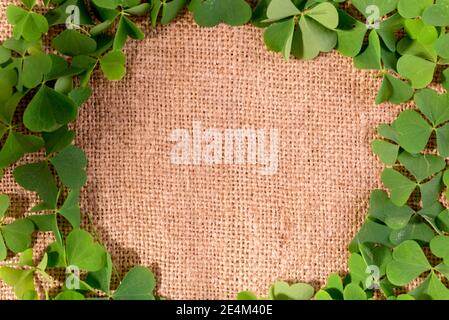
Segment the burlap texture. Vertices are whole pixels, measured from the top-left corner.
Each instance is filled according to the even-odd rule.
[[[200,299],[233,298],[238,291],[249,289],[265,294],[270,283],[278,279],[322,284],[330,272],[346,270],[347,245],[360,226],[366,214],[370,190],[380,186],[379,175],[381,167],[369,148],[378,124],[391,121],[400,109],[392,105],[374,106],[374,98],[380,83],[373,73],[354,70],[351,60],[334,53],[323,55],[314,61],[283,61],[279,55],[268,52],[261,39],[262,31],[251,26],[235,28],[225,26],[209,29],[197,27],[187,13],[174,23],[152,30],[146,26],[146,41],[127,44],[128,75],[122,82],[108,82],[97,72],[93,82],[94,95],[83,108],[76,126],[78,144],[87,152],[89,181],[83,193],[83,209],[92,214],[105,243],[121,273],[135,263],[152,267],[158,277],[158,293],[170,299]],[[194,120],[201,121],[204,127],[227,128],[279,128],[279,172],[273,176],[257,175],[251,166],[180,166],[170,163],[170,133],[177,128],[191,128]],[[33,198],[16,186],[9,172],[1,183],[1,191],[13,193],[17,208],[30,208]],[[11,32],[4,15],[6,0],[2,0],[0,29],[2,40]],[[0,297],[12,297],[9,289],[0,284]]]

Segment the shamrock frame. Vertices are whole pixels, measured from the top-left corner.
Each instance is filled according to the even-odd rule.
[[[75,134],[68,125],[76,119],[79,109],[92,93],[88,82],[98,66],[108,80],[121,80],[126,73],[126,57],[122,51],[128,39],[144,39],[144,33],[131,17],[148,15],[153,27],[158,23],[169,24],[186,6],[200,26],[211,27],[223,23],[238,27],[248,22],[265,29],[263,37],[268,49],[282,54],[285,59],[293,57],[308,60],[334,49],[353,60],[356,68],[378,70],[383,80],[375,103],[405,103],[413,99],[417,109],[404,110],[391,125],[385,124],[378,127],[379,138],[372,142],[373,151],[386,166],[381,177],[389,193],[375,189],[371,195],[368,217],[350,245],[349,272],[344,278],[335,273],[330,275],[325,286],[317,292],[309,284],[277,282],[269,289],[269,299],[330,299],[361,300],[373,298],[376,291],[388,299],[449,299],[449,289],[440,281],[440,276],[449,279],[449,211],[443,204],[445,198],[449,199],[449,170],[445,159],[449,156],[449,94],[428,89],[439,69],[444,68],[440,80],[442,88],[449,90],[449,13],[449,0],[353,0],[351,5],[345,0],[259,0],[253,9],[245,0],[153,0],[149,2],[137,0],[43,0],[44,5],[51,8],[44,16],[36,11],[36,0],[22,0],[22,6],[9,5],[7,9],[7,21],[13,25],[13,36],[0,45],[0,136],[3,142],[0,151],[0,169],[7,169],[27,154],[45,150],[46,156],[44,160],[15,167],[13,175],[17,183],[25,189],[36,193],[42,202],[31,209],[32,215],[6,223],[10,200],[7,195],[0,195],[0,261],[5,260],[9,252],[19,255],[17,265],[0,265],[0,280],[13,287],[18,299],[85,299],[86,295],[94,293],[105,299],[154,299],[155,277],[149,269],[139,266],[133,268],[120,280],[110,255],[95,235],[81,228],[80,191],[87,179],[86,170],[87,160],[83,151],[72,144]],[[51,280],[50,270],[55,268],[69,270],[64,286],[56,294],[49,291],[37,292],[33,282],[36,274]],[[53,232],[55,241],[48,246],[40,261],[33,261],[32,234],[36,232]],[[51,40],[52,46],[59,54],[46,53],[41,41],[51,28],[64,24],[68,27]],[[30,97],[20,123],[16,123],[17,106]],[[258,299],[254,293],[248,291],[237,294],[237,299]],[[425,279],[405,294],[399,292],[424,275]],[[120,282],[117,287],[110,286],[114,278]],[[71,232],[64,232],[68,224]],[[360,21],[363,15],[367,22]]]

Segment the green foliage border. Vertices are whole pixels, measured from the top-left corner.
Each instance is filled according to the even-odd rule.
[[[446,161],[449,156],[449,95],[427,88],[436,80],[442,88],[449,90],[449,0],[259,0],[254,7],[242,0],[130,0],[43,0],[45,16],[36,8],[36,0],[22,0],[23,6],[10,5],[7,9],[8,22],[13,25],[13,36],[0,45],[0,169],[12,167],[15,181],[26,190],[36,192],[42,201],[24,218],[14,219],[9,213],[10,197],[0,194],[0,262],[0,279],[14,288],[17,298],[24,299],[158,299],[154,294],[155,282],[153,273],[145,267],[135,266],[121,279],[106,248],[102,245],[88,214],[81,215],[79,201],[80,191],[88,179],[85,171],[87,160],[84,151],[72,144],[76,133],[68,126],[76,119],[79,109],[92,93],[89,84],[93,72],[99,68],[108,80],[121,80],[126,74],[126,58],[123,49],[128,39],[144,39],[144,33],[132,18],[147,15],[152,26],[170,24],[186,6],[200,27],[212,27],[221,23],[237,26],[249,23],[264,29],[264,41],[268,49],[282,54],[285,59],[294,58],[309,60],[334,48],[343,55],[354,59],[354,66],[360,69],[378,70],[383,80],[376,100],[377,104],[388,102],[400,104],[413,100],[416,108],[403,111],[391,125],[383,124],[378,127],[379,138],[372,142],[373,151],[387,167],[382,173],[382,181],[389,192],[373,190],[367,219],[350,245],[349,272],[343,276],[332,272],[323,288],[317,292],[309,284],[277,282],[269,289],[268,299],[364,300],[376,298],[397,299],[449,299],[449,290],[446,285],[449,274],[449,210],[443,205],[449,196],[449,172]],[[42,41],[52,27],[64,25],[73,9],[75,5],[80,11],[80,23],[58,33],[51,41],[55,53],[45,52]],[[54,240],[39,257],[31,245],[34,232],[53,232]],[[46,154],[40,162],[15,164],[27,154],[42,152]],[[67,271],[64,284],[55,288],[54,269]],[[238,299],[259,299],[253,292],[247,291],[237,294]],[[29,100],[23,113],[17,106]],[[36,288],[36,277],[45,285]]]

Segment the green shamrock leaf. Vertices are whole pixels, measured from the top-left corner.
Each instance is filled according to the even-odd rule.
[[[427,45],[431,45],[438,39],[438,34],[437,29],[433,26],[426,25],[421,19],[406,19],[404,22],[404,26],[405,30],[411,39],[418,41],[420,43]]]
[[[153,294],[155,287],[155,279],[153,273],[149,269],[140,266],[136,266],[129,271],[125,276],[117,289],[113,294],[112,298],[115,300],[154,300],[155,298]]]
[[[125,45],[127,38],[129,37],[133,39],[141,40],[144,39],[144,34],[135,23],[125,16],[123,15],[120,19],[118,25],[115,35],[113,46],[113,50],[122,50]]]
[[[393,250],[392,259],[387,266],[387,276],[390,282],[395,285],[400,286],[406,285],[423,273],[431,269],[431,266],[418,243],[411,240],[407,240],[402,243]]]
[[[428,178],[434,174],[438,172],[443,170],[446,166],[446,162],[442,157],[435,155],[427,155],[417,154],[413,155],[409,153],[404,151],[399,155],[398,159],[400,163],[404,165],[404,167],[414,175],[418,182],[420,182]]]
[[[370,6],[374,6],[378,8],[379,10],[379,14],[381,17],[393,11],[397,8],[398,0],[353,0],[352,3],[363,15],[368,18],[372,13],[370,10],[368,10]]]
[[[365,292],[361,287],[354,283],[349,283],[345,288],[343,292],[344,300],[367,300],[367,297]]]
[[[86,231],[79,229],[75,229],[67,236],[66,243],[66,253],[68,266],[69,265],[75,266],[84,271],[97,271],[104,267],[106,260],[106,253],[103,247],[99,243],[95,242],[92,236]]]
[[[430,136],[432,132],[432,127],[424,120],[420,114],[415,111],[411,110],[404,110],[399,116],[393,123],[393,127],[397,134],[398,141],[401,147],[405,149],[408,152],[414,154],[421,152],[426,146],[428,142]]]
[[[65,290],[56,295],[54,299],[57,300],[85,300],[85,296],[80,293],[76,291],[72,290]]]
[[[397,171],[391,168],[387,168],[382,172],[381,179],[385,186],[390,190],[391,200],[394,204],[398,206],[402,206],[406,203],[410,196],[417,186],[417,183],[410,180]]]
[[[412,86],[417,89],[424,88],[432,82],[434,74],[436,67],[435,63],[413,55],[406,54],[399,58],[397,65],[398,73],[403,77],[411,81]]]
[[[366,273],[367,265],[365,261],[360,254],[354,253],[352,253],[348,261],[348,265],[350,277],[350,281],[358,286],[362,285],[363,287],[365,284],[365,282],[369,275],[370,274]]]
[[[275,21],[294,16],[301,14],[301,12],[295,5],[292,1],[288,0],[271,0],[268,5],[266,13],[267,21]]]
[[[22,158],[25,154],[29,153],[36,152],[43,147],[44,143],[42,139],[38,137],[27,135],[12,131],[10,131],[2,149],[0,151],[0,168],[6,168],[6,167]]]
[[[73,101],[66,96],[43,84],[39,90],[28,105],[23,116],[23,121],[26,127],[30,130],[36,132],[44,131],[49,132],[54,131],[74,120],[77,114],[77,109]]]
[[[253,300],[258,300],[256,294],[250,291],[241,291],[243,292],[239,292],[236,297],[236,300],[242,301],[242,300],[246,301]]]
[[[337,45],[337,36],[336,32],[325,27],[307,15],[303,15],[299,21],[299,28],[296,29],[293,41],[294,44],[293,53],[297,58],[301,58],[305,60],[310,60],[316,57],[322,52],[329,52]]]
[[[103,72],[108,80],[121,80],[125,76],[126,72],[125,66],[126,58],[122,51],[112,51],[104,55],[100,60],[100,65]]]
[[[372,69],[379,70],[382,68],[381,61],[381,48],[379,36],[375,30],[372,30],[369,36],[369,43],[365,51],[360,54],[354,58],[354,64],[356,68],[361,69]]]
[[[421,218],[414,216],[410,220],[406,227],[402,229],[395,230],[391,230],[390,236],[389,238],[390,242],[394,245],[398,245],[407,240],[414,240],[419,241],[424,243],[428,243],[432,239],[434,235],[434,231],[427,223],[423,222]]]
[[[267,47],[271,50],[275,52],[281,52],[284,58],[284,59],[288,60],[291,52],[293,36],[295,27],[295,23],[293,17],[284,21],[274,23],[267,27],[264,33],[264,40]]]
[[[7,247],[14,253],[18,253],[23,251],[30,247],[32,239],[32,234],[34,231],[34,226],[32,222],[26,219],[19,219],[10,224],[0,226],[0,230],[2,234]]]
[[[189,5],[189,9],[193,14],[193,16],[197,24],[204,27],[212,27],[217,25],[222,22],[232,26],[239,26],[248,22],[251,18],[252,12],[251,8],[247,2],[243,0],[192,0]]]
[[[65,125],[55,131],[48,133],[41,133],[44,140],[45,144],[46,153],[49,154],[53,153],[58,152],[70,145],[73,141],[75,137],[75,132],[72,130],[68,130],[67,124]]]
[[[433,254],[438,257],[444,259],[444,263],[448,264],[449,262],[449,236],[438,235],[430,241],[430,248]]]
[[[396,104],[400,104],[404,102],[409,101],[413,96],[414,91],[409,84],[396,78],[389,74],[385,74],[378,94],[376,98],[376,104],[380,104],[386,102],[386,101],[391,102]]]
[[[372,218],[377,219],[385,223],[389,228],[394,229],[401,229],[405,227],[408,223],[411,217],[415,212],[409,207],[405,205],[401,206],[397,206],[390,200],[385,192],[381,190],[375,190],[371,193],[370,202],[370,207],[368,215]]]
[[[375,222],[370,219],[368,219],[362,226],[358,233],[354,238],[350,245],[350,251],[354,253],[354,250],[358,250],[359,244],[370,243],[385,245],[385,246],[389,247],[393,246],[390,240],[390,237],[392,230],[388,227],[382,224]]]
[[[443,283],[437,277],[434,272],[431,272],[423,283],[418,287],[409,293],[413,297],[418,300],[426,300],[430,299],[435,300],[449,300],[449,291]]]
[[[112,272],[112,260],[110,254],[106,252],[106,262],[105,266],[101,269],[97,271],[93,272],[89,272],[89,273],[86,279],[86,283],[87,283],[92,287],[102,291],[109,294]]]
[[[3,219],[10,205],[10,198],[5,194],[0,194],[0,221]]]
[[[445,59],[449,59],[449,34],[445,34],[441,36],[440,36],[435,43],[434,46],[436,53],[441,57]]]
[[[49,56],[43,53],[39,52],[39,53],[28,56],[23,59],[23,66],[21,71],[20,69],[20,77],[21,81],[25,87],[30,88],[34,88],[41,84],[45,74],[49,73],[51,69],[52,65],[52,61]]]
[[[10,4],[7,8],[6,15],[7,19],[10,24],[14,25],[13,33],[14,39],[19,39],[22,37],[26,40],[31,41],[40,39],[43,34],[48,32],[48,23],[44,16],[41,15],[34,12],[25,10],[19,7]]]
[[[424,10],[428,7],[432,5],[433,5],[434,0],[399,0],[398,5],[398,10],[399,14],[405,18],[413,18],[422,16]]]
[[[399,150],[399,146],[395,144],[390,143],[386,141],[380,140],[374,140],[372,143],[372,147],[373,151],[380,159],[384,164],[388,165],[392,165],[396,163],[397,158]]]
[[[359,21],[343,11],[339,11],[339,19],[340,24],[338,29],[336,30],[338,39],[337,51],[343,55],[349,57],[354,57],[359,54],[362,48],[364,41],[365,36],[367,32],[367,25]]]
[[[55,156],[50,160],[64,185],[71,189],[79,189],[86,183],[87,177],[85,170],[87,164],[87,160],[85,155],[83,151],[79,148],[75,146],[71,145],[62,150]]]
[[[41,232],[53,232],[54,235],[58,244],[62,246],[63,244],[61,233],[58,228],[58,225],[57,218],[56,214],[45,214],[43,215],[32,215],[28,217],[29,220],[33,222],[37,230]]]
[[[438,4],[438,3],[427,7],[424,11],[422,17],[425,24],[435,26],[439,26],[444,27],[449,25],[449,3],[442,3]]]
[[[80,213],[79,200],[80,194],[79,190],[71,190],[68,195],[63,205],[58,209],[58,213],[59,213],[63,216],[69,221],[73,228],[79,228],[80,226]]]
[[[275,300],[310,300],[313,296],[315,291],[313,287],[308,284],[302,283],[298,283],[290,285],[287,282],[279,281],[274,283],[271,287],[269,291],[269,295],[270,299]]]
[[[75,30],[67,29],[61,33],[51,41],[54,48],[64,55],[73,56],[90,54],[96,51],[97,47],[96,41],[90,37]]]
[[[17,183],[27,190],[37,192],[39,196],[43,201],[47,205],[51,208],[55,208],[58,195],[58,189],[55,182],[54,178],[50,170],[46,161],[42,161],[37,163],[27,164],[17,167],[13,172],[14,177]]]
[[[150,18],[151,18],[152,27],[156,27],[158,16],[161,15],[161,24],[166,25],[173,21],[176,17],[186,5],[187,1],[185,0],[173,0],[168,2],[159,0],[153,0]]]
[[[438,126],[445,122],[449,121],[449,95],[445,94],[439,95],[436,91],[428,89],[424,89],[419,91],[415,95],[415,102],[418,107],[423,114],[430,120],[434,127]]]
[[[0,267],[0,277],[5,283],[14,288],[15,294],[18,299],[34,298],[36,300],[37,296],[34,285],[34,270],[24,270],[16,269],[8,267]]]

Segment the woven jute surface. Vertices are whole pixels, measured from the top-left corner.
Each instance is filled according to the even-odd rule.
[[[134,263],[152,267],[158,278],[158,293],[170,299],[232,299],[239,290],[251,289],[263,295],[274,280],[307,281],[317,285],[322,284],[330,272],[344,272],[348,255],[347,245],[365,218],[370,190],[380,186],[379,175],[381,167],[369,147],[378,124],[391,121],[399,110],[392,105],[374,106],[374,97],[381,82],[372,73],[355,70],[350,60],[332,52],[309,62],[295,60],[285,61],[278,55],[268,52],[261,41],[262,31],[251,26],[235,28],[225,26],[209,29],[197,27],[187,13],[170,25],[152,30],[146,26],[146,40],[127,44],[128,74],[122,82],[108,82],[97,72],[92,83],[95,94],[84,107],[76,124],[77,142],[86,152],[89,159],[87,187],[83,191],[82,208],[93,216],[99,232],[122,274]],[[169,138],[174,129],[185,128],[191,132],[194,121],[200,122],[204,128],[232,129],[237,128],[277,128],[279,133],[278,172],[273,175],[258,175],[254,165],[175,165],[169,158],[174,143]],[[12,194],[16,208],[29,209],[35,198],[16,187],[9,170],[1,183],[0,191]],[[7,0],[2,0],[0,7],[0,30],[2,40],[11,33],[4,14]],[[0,298],[11,298],[11,291],[0,283]]]

